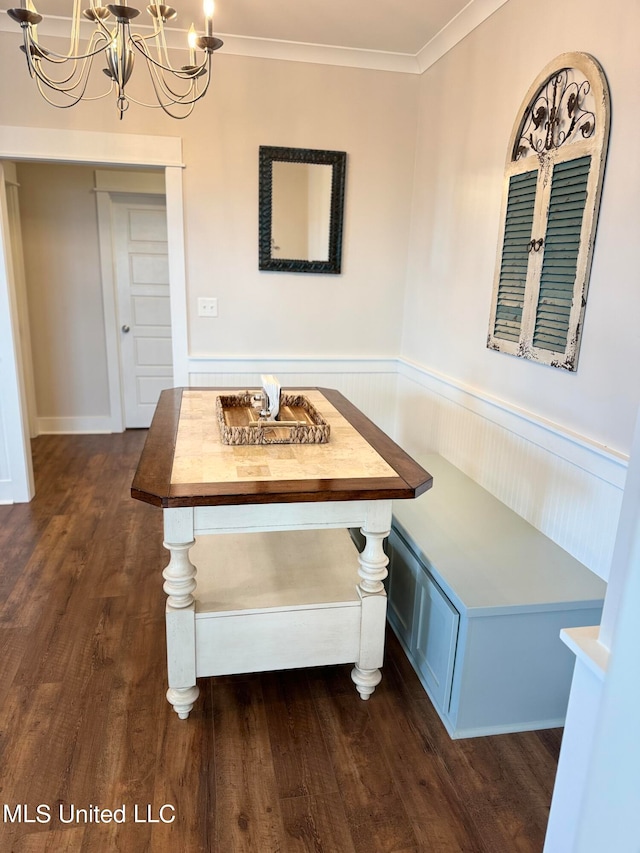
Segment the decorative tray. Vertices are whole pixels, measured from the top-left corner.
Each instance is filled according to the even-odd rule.
[[[246,391],[238,394],[219,395],[216,400],[216,410],[222,443],[229,445],[306,444],[326,443],[329,439],[330,427],[312,403],[303,395],[281,393],[278,420],[270,420],[261,416],[259,409],[255,408],[255,392]]]

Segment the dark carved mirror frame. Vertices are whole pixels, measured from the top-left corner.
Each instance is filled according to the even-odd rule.
[[[260,146],[259,153],[259,270],[303,273],[339,274],[341,270],[342,240],[346,166],[346,153],[338,151],[293,148],[270,146]],[[332,175],[329,229],[329,243],[328,260],[306,260],[279,258],[273,258],[271,253],[272,239],[272,182],[274,161],[307,164],[332,165]]]

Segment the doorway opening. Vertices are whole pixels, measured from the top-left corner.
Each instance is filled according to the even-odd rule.
[[[167,257],[173,379],[174,384],[187,384],[187,341],[182,184],[181,139],[168,137],[149,137],[74,131],[62,131],[0,126],[0,160],[12,162],[35,161],[88,165],[95,169],[103,167],[154,169],[163,169],[166,195]],[[34,493],[30,443],[29,412],[24,367],[20,344],[20,330],[5,192],[0,207],[0,308],[6,309],[0,336],[0,420],[2,427],[0,438],[0,502],[18,502],[31,500]]]

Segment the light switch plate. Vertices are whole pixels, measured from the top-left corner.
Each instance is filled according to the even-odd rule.
[[[197,301],[197,311],[199,317],[218,317],[218,302],[217,298],[211,298],[199,297]]]

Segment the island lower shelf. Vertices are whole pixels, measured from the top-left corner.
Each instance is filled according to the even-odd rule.
[[[354,662],[358,659],[361,633],[361,597],[358,591],[358,554],[346,529],[229,534],[199,537],[189,555],[197,570],[197,587],[195,593],[195,631],[196,673],[199,677]]]

